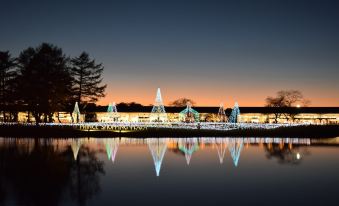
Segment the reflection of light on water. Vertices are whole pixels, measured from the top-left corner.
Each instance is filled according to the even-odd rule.
[[[301,157],[300,153],[298,153],[297,152],[296,157],[297,160],[301,159]]]
[[[270,157],[277,157],[288,163],[299,163],[306,157],[307,153],[303,152],[297,145],[306,146],[311,145],[311,140],[308,138],[254,138],[256,137],[243,138],[203,137],[201,138],[194,137],[190,138],[112,138],[85,138],[63,139],[38,139],[38,140],[26,138],[0,138],[0,148],[9,146],[13,144],[17,144],[21,145],[25,148],[29,147],[29,154],[34,148],[37,143],[45,146],[47,145],[54,146],[54,150],[68,150],[70,146],[73,153],[73,158],[77,160],[83,145],[91,149],[96,150],[99,145],[104,145],[106,150],[107,158],[112,160],[114,162],[119,145],[143,145],[147,144],[152,155],[157,176],[160,176],[160,171],[165,154],[167,149],[172,149],[169,151],[182,151],[185,155],[187,165],[189,165],[193,154],[202,147],[210,147],[214,149],[216,148],[220,164],[224,163],[224,158],[227,154],[227,149],[229,150],[231,159],[233,160],[234,166],[238,166],[240,155],[244,146],[249,147],[253,144],[259,145],[261,147],[265,147]],[[339,145],[339,137],[330,139],[312,140],[312,142],[326,144]]]

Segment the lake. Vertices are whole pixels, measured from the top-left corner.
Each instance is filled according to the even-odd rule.
[[[67,205],[87,205],[91,206],[110,205],[294,205],[338,205],[339,179],[339,138],[315,139],[301,138],[215,138],[86,138],[78,139],[0,138],[0,205],[42,205],[46,206]]]

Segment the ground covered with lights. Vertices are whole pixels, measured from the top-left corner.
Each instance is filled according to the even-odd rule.
[[[88,123],[66,124],[50,123],[37,125],[33,124],[4,123],[0,124],[0,136],[35,137],[130,137],[166,137],[170,136],[181,137],[199,137],[228,136],[246,137],[250,136],[263,137],[313,137],[317,138],[322,137],[334,137],[339,136],[339,125],[318,125],[296,124],[263,124],[241,123],[176,123],[172,124],[168,123],[118,123]]]

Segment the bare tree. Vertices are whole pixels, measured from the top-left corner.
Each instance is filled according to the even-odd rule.
[[[277,92],[277,96],[275,97],[267,97],[266,100],[266,106],[269,107],[283,108],[284,107],[294,107],[298,105],[300,105],[304,107],[308,106],[310,104],[310,100],[305,99],[303,95],[300,91],[296,90],[282,90]],[[281,111],[277,110],[273,113],[274,115],[275,123],[277,123],[279,118],[283,115],[284,115],[287,120],[290,119],[293,121],[295,120],[295,117],[298,113],[298,111],[294,109],[290,108],[290,109],[283,113]]]
[[[279,108],[284,106],[283,99],[284,98],[278,97],[267,97],[266,100],[266,106],[269,107],[274,107]],[[280,111],[276,110],[275,110],[273,114],[274,114],[274,122],[277,123],[279,118],[280,118],[282,114],[281,113]]]
[[[300,91],[296,90],[282,90],[277,92],[277,97],[282,99],[283,100],[284,106],[291,107],[298,103],[302,103],[304,100],[303,94]]]
[[[171,106],[182,107],[186,106],[189,101],[191,103],[191,105],[195,105],[196,104],[192,99],[186,98],[180,98],[170,103]]]

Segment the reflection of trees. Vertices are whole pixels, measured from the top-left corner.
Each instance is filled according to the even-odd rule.
[[[294,146],[293,148],[292,145],[278,144],[265,144],[264,146],[266,154],[266,157],[269,159],[275,158],[278,159],[278,163],[285,164],[296,164],[300,163],[302,155],[299,151],[299,147]]]
[[[4,170],[2,175],[6,182],[6,189],[11,188],[13,193],[16,197],[16,199],[20,205],[58,205],[61,198],[64,187],[67,185],[69,170],[69,162],[64,155],[57,152],[52,146],[39,144],[38,140],[35,140],[34,148],[31,153],[28,153],[19,146],[15,144],[12,144],[8,147],[1,148],[1,153],[5,154],[1,156],[3,164],[0,170]]]
[[[97,159],[95,151],[89,149],[89,147],[82,146],[79,151],[77,159],[75,164],[72,163],[70,177],[71,175],[70,184],[71,197],[77,201],[79,205],[85,205],[87,200],[91,198],[100,191],[99,174],[104,174],[103,163]]]
[[[99,190],[98,174],[103,172],[103,163],[98,161],[95,156],[95,152],[83,147],[79,153],[81,161],[75,163],[70,147],[63,151],[57,149],[46,141],[35,139],[33,148],[30,152],[25,146],[14,143],[7,144],[0,146],[0,204],[8,195],[4,191],[11,194],[19,205],[50,205],[48,206],[58,205],[67,194],[66,191],[71,191],[71,197],[73,197],[83,204]],[[73,182],[78,180],[74,175],[82,178],[76,184]],[[76,192],[74,192],[74,185],[78,186]]]

